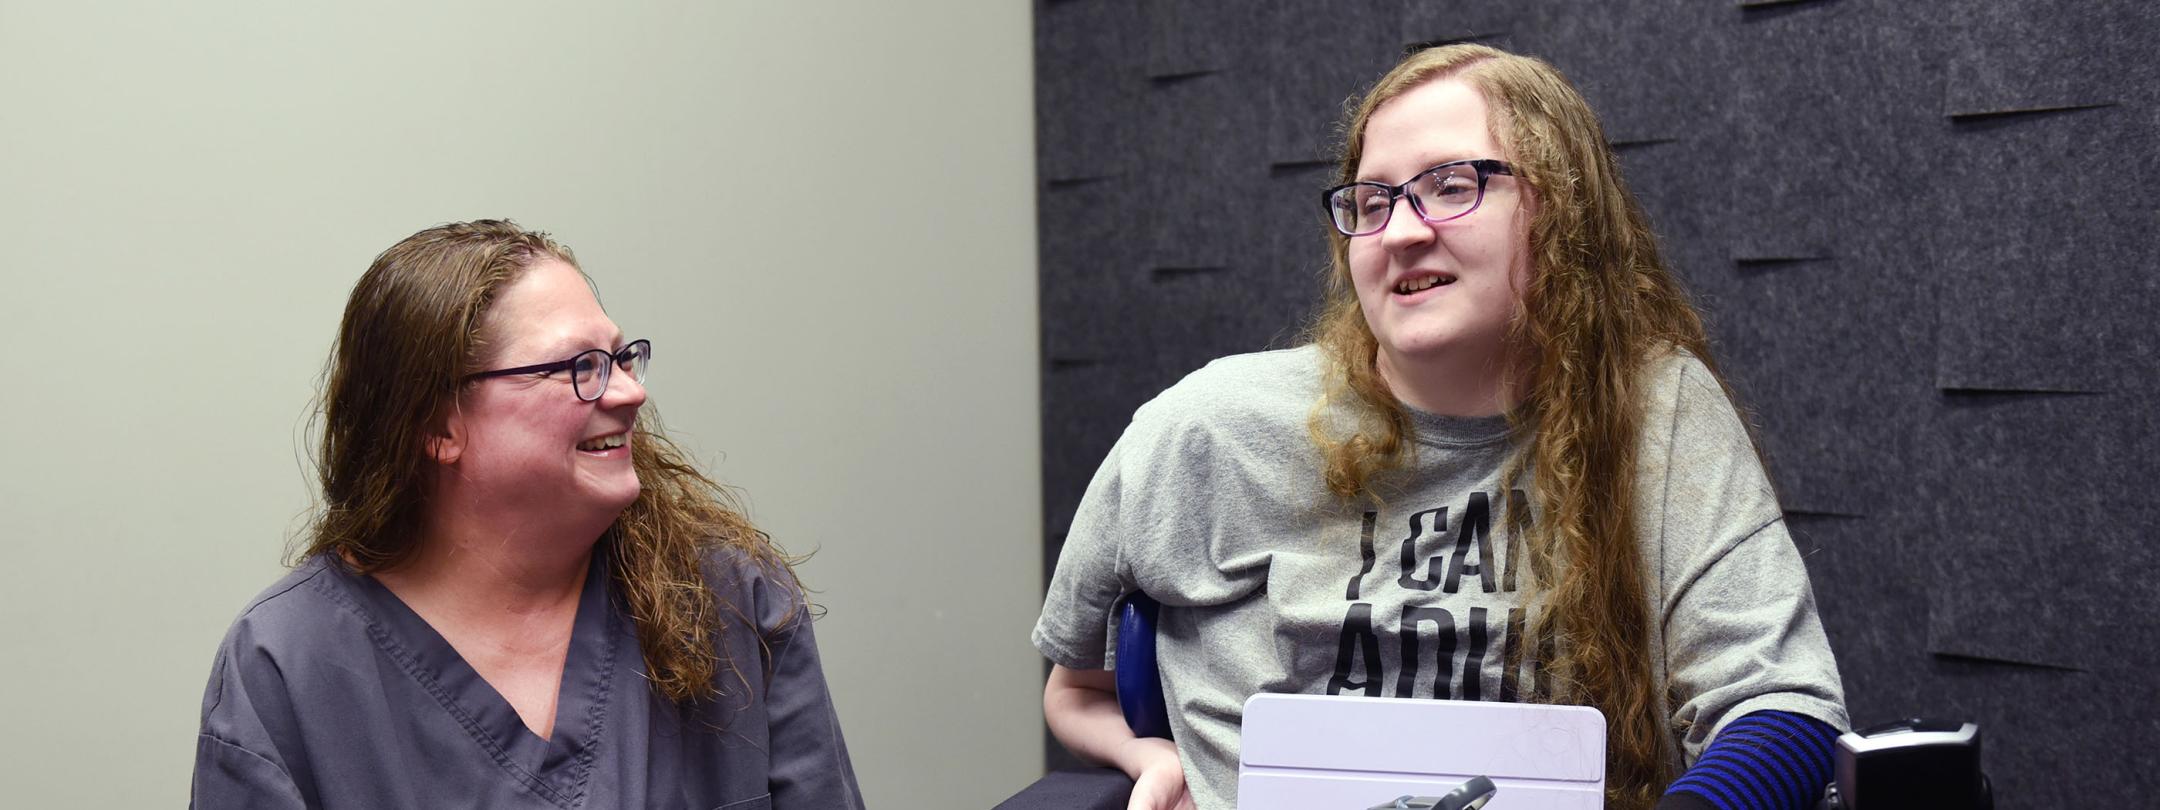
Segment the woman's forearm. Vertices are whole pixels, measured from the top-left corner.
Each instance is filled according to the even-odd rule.
[[[1136,737],[1127,724],[1117,701],[1113,672],[1098,670],[1075,670],[1054,664],[1044,692],[1044,716],[1054,736],[1082,760],[1117,768],[1135,779],[1149,762],[1166,754],[1175,757],[1175,749],[1168,740]]]

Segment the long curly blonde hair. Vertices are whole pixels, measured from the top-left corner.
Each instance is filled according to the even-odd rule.
[[[1530,570],[1539,573],[1530,635],[1540,640],[1546,699],[1596,706],[1608,717],[1608,800],[1614,807],[1649,807],[1674,774],[1666,753],[1672,735],[1657,699],[1665,685],[1653,681],[1650,610],[1638,541],[1634,475],[1642,406],[1637,374],[1646,359],[1671,346],[1712,363],[1701,319],[1666,266],[1644,214],[1627,190],[1597,118],[1571,84],[1547,62],[1462,43],[1415,52],[1380,79],[1348,114],[1337,182],[1356,180],[1366,124],[1376,108],[1431,80],[1460,79],[1480,92],[1491,111],[1490,125],[1516,177],[1538,200],[1527,233],[1532,274],[1509,329],[1506,380],[1521,398],[1508,413],[1520,450],[1502,478],[1514,482],[1527,473],[1539,521],[1511,509],[1505,523],[1523,537]],[[1329,367],[1323,398],[1309,421],[1331,493],[1347,501],[1378,497],[1377,483],[1409,464],[1414,451],[1411,414],[1390,391],[1376,367],[1377,343],[1359,307],[1348,264],[1349,239],[1331,231],[1332,264],[1326,297],[1311,332]]]
[[[300,556],[331,555],[363,575],[391,569],[412,557],[433,465],[426,459],[428,429],[453,407],[464,375],[479,369],[483,317],[499,292],[536,262],[550,257],[577,267],[572,251],[547,236],[505,221],[480,220],[433,227],[406,238],[377,257],[352,290],[328,364],[317,419],[322,429],[316,463],[323,498],[309,528]],[[707,584],[701,566],[712,552],[727,547],[776,574],[783,587],[797,588],[789,560],[745,518],[732,492],[699,472],[665,432],[648,406],[633,425],[632,459],[642,491],[598,540],[622,599],[634,623],[653,689],[673,701],[690,702],[719,694],[722,661],[718,643],[724,611],[743,622],[747,606],[723,605]]]

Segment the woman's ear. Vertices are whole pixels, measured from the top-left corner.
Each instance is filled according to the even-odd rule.
[[[461,409],[454,406],[450,412],[441,419],[440,424],[431,430],[426,440],[427,452],[434,461],[444,466],[454,465],[461,456],[464,435]]]

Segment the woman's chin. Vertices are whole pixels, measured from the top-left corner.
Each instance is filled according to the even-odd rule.
[[[1398,336],[1387,344],[1387,351],[1395,360],[1410,363],[1424,363],[1448,360],[1459,354],[1465,347],[1457,335],[1447,330]]]
[[[618,512],[626,509],[635,502],[641,491],[641,486],[636,477],[632,476],[625,480],[615,480],[588,482],[583,500],[586,500],[597,508]]]

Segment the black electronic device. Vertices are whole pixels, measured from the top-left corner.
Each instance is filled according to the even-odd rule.
[[[1839,736],[1834,753],[1834,782],[1826,788],[1819,810],[1993,810],[1991,790],[1982,768],[1980,728],[1972,722],[1927,720],[1914,718],[1878,725]]]
[[[1485,776],[1474,777],[1444,796],[1438,797],[1420,797],[1404,795],[1389,803],[1376,806],[1368,810],[1479,810],[1497,794],[1497,787]]]

